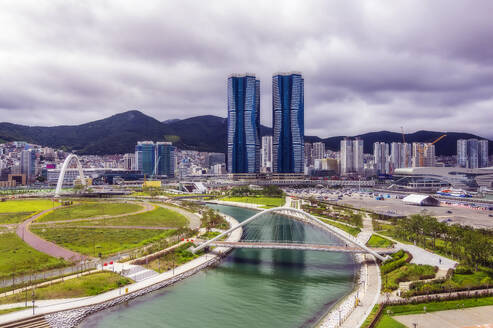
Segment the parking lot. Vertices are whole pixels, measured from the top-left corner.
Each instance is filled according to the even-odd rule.
[[[433,216],[442,221],[446,221],[451,224],[456,223],[473,226],[479,228],[493,228],[493,218],[488,215],[493,215],[493,211],[476,209],[449,205],[445,205],[437,207],[430,207],[410,205],[406,204],[400,199],[396,198],[397,194],[388,194],[391,198],[387,198],[387,194],[384,195],[383,200],[376,200],[375,194],[371,195],[370,193],[351,190],[337,191],[325,189],[321,190],[312,188],[303,190],[293,190],[292,192],[301,197],[306,197],[313,196],[320,199],[324,198],[332,202],[343,205],[346,204],[354,207],[367,209],[378,213],[396,216],[407,216],[425,211],[425,213]]]

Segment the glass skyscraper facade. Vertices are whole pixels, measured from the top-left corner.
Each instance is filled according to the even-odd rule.
[[[142,141],[137,143],[135,150],[135,164],[137,170],[148,176],[155,176],[153,175],[161,176],[174,177],[175,165],[175,151],[176,149],[171,142],[162,142]]]
[[[153,174],[155,162],[155,144],[151,141],[141,141],[143,142],[138,142],[135,148],[135,157],[137,170],[141,171],[145,175],[149,176]]]
[[[304,173],[304,79],[300,73],[280,73],[273,76],[272,84],[273,104],[273,172],[280,173]]]
[[[161,176],[165,175],[168,177],[174,177],[175,165],[175,148],[171,142],[156,142],[155,148],[156,156],[155,154],[156,161],[154,170],[156,175],[160,175]]]
[[[260,170],[260,150],[261,146],[260,137],[260,81],[252,74],[238,75],[234,74],[228,78],[228,135],[227,144],[228,152],[227,156],[229,173],[258,173]]]

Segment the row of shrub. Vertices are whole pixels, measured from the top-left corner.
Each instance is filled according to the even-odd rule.
[[[412,255],[403,251],[404,250],[399,250],[399,251],[393,254],[391,259],[384,262],[381,267],[381,272],[382,274],[386,274],[399,268],[412,260]]]

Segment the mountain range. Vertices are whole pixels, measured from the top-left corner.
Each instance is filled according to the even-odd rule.
[[[24,141],[83,154],[93,154],[97,155],[125,153],[133,152],[137,141],[149,140],[156,141],[170,141],[181,149],[215,152],[226,152],[227,125],[227,119],[211,115],[199,116],[183,119],[172,119],[161,122],[137,110],[133,110],[111,116],[107,118],[79,125],[46,127],[21,125],[9,123],[0,123],[0,142],[13,141]],[[443,134],[448,135],[436,144],[436,155],[456,155],[456,143],[458,139],[482,138],[469,133],[426,131],[419,131],[405,135],[406,142],[431,142]],[[372,153],[373,142],[402,142],[403,137],[401,133],[385,131],[367,133],[355,136],[364,140],[364,153]],[[338,136],[326,138],[320,138],[316,136],[305,136],[305,142],[316,142],[321,141],[326,144],[326,148],[335,151],[339,150],[340,141],[345,136]],[[272,135],[272,128],[261,125],[261,135]],[[493,142],[489,141],[490,154],[493,149]]]

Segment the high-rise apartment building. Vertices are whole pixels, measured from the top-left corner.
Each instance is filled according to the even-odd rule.
[[[262,138],[261,159],[261,170],[264,172],[272,172],[272,136],[263,136]]]
[[[377,173],[382,174],[387,174],[390,172],[389,157],[389,144],[388,144],[384,142],[375,142],[373,146],[373,151],[375,166]]]
[[[134,170],[136,169],[135,158],[135,153],[128,153],[123,155],[123,168],[127,170]]]
[[[457,140],[457,165],[460,167],[469,168],[474,169],[472,168],[487,167],[488,165],[488,140],[480,140],[472,138],[470,139],[461,139]]]
[[[312,157],[314,160],[317,159],[323,159],[325,156],[325,144],[322,142],[314,142],[312,146]]]
[[[478,158],[480,168],[487,167],[489,166],[489,145],[488,140],[479,140],[479,160]]]
[[[346,175],[354,171],[353,166],[354,168],[353,149],[353,144],[352,140],[348,138],[344,138],[340,143],[340,167],[341,165],[340,171],[341,175]]]
[[[412,167],[412,149],[411,144],[407,143],[392,142],[390,148],[391,153],[390,156],[390,172],[398,168]]]
[[[304,79],[300,73],[278,73],[273,76],[272,83],[273,107],[273,172],[280,173],[304,173]]]
[[[362,139],[357,138],[353,140],[353,167],[354,171],[358,174],[363,174],[364,170],[364,164],[363,155],[364,143]]]
[[[431,167],[435,166],[436,161],[435,152],[435,145],[433,145],[422,143],[418,143],[416,142],[412,144],[412,154],[413,152],[412,165],[414,167]]]
[[[468,159],[468,149],[467,140],[463,139],[459,139],[458,141],[457,139],[457,166],[466,168],[469,166]]]
[[[30,149],[31,150],[24,150],[21,152],[20,159],[20,173],[26,175],[26,181],[29,183],[34,181],[35,177],[35,171],[36,155],[34,151]]]
[[[256,79],[254,74],[237,75],[235,74],[228,77],[228,137],[227,142],[228,152],[227,156],[228,162],[227,164],[229,173],[259,173],[260,167],[260,81]]]
[[[309,167],[314,165],[314,161],[312,157],[312,152],[313,148],[311,143],[305,143],[304,146],[304,151],[305,167]]]
[[[347,137],[341,140],[340,147],[340,171],[341,175],[347,175],[352,173],[360,175],[364,173],[364,161],[363,150],[364,144],[362,139],[358,138],[352,140]]]

